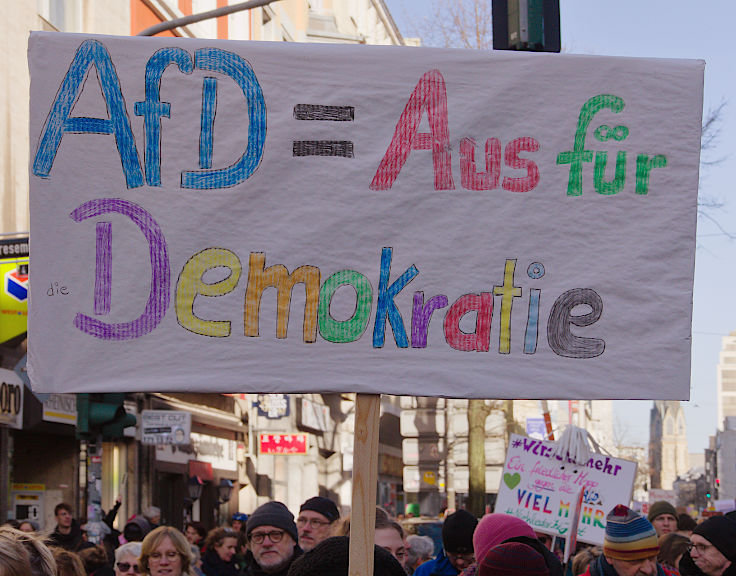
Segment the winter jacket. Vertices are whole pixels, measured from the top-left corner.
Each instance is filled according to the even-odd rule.
[[[58,525],[49,537],[49,544],[53,546],[57,546],[69,551],[77,551],[80,545],[83,541],[83,537],[80,525],[79,524],[76,519],[73,519],[70,531],[68,534],[64,534],[59,531]]]
[[[606,560],[604,556],[601,555],[590,563],[586,571],[582,576],[618,576],[617,572],[614,569]],[[674,572],[662,567],[658,562],[657,567],[657,576],[678,576],[677,572]]]
[[[295,545],[293,555],[290,562],[281,570],[277,572],[272,572],[266,573],[257,563],[250,550],[246,554],[246,564],[240,572],[240,576],[286,576],[292,563],[295,560],[303,554],[303,550],[297,545]]]
[[[212,549],[207,550],[202,560],[202,564],[201,568],[205,576],[238,576],[239,571],[234,559],[229,562],[222,560],[216,550]]]
[[[416,568],[413,576],[454,576],[458,575],[458,571],[451,563],[445,554],[443,549],[435,559],[425,562]]]

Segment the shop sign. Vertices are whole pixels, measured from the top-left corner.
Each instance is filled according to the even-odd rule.
[[[43,404],[42,421],[54,422],[72,425],[76,426],[77,419],[76,394],[61,394],[51,393],[44,399]]]
[[[141,414],[141,443],[146,445],[165,444],[181,444],[188,445],[190,442],[191,424],[191,413],[184,411],[162,410],[144,410]]]
[[[214,481],[214,476],[212,466],[210,462],[202,462],[194,460],[190,460],[188,463],[188,474],[190,477],[197,476],[204,481]]]
[[[6,238],[0,239],[0,259],[2,260],[24,258],[22,257],[28,258],[29,254],[29,240],[28,236],[21,236],[23,237],[11,238]]]
[[[259,443],[259,450],[260,454],[284,455],[301,454],[307,454],[308,445],[307,440],[307,434],[260,434]]]
[[[0,369],[0,425],[4,425],[16,429],[22,429],[23,411],[24,384],[13,370]]]
[[[298,424],[303,427],[318,431],[325,432],[329,429],[328,424],[330,420],[329,408],[327,406],[313,402],[303,396],[300,400],[300,411]]]
[[[0,293],[0,343],[5,342],[27,331],[28,301],[28,241],[27,237],[23,239],[0,239],[0,276],[3,284]]]
[[[213,468],[228,471],[237,471],[237,441],[193,432],[190,435],[191,441],[190,445],[165,444],[156,446],[156,460],[187,465],[191,459],[203,462],[209,462]]]
[[[253,404],[257,407],[258,415],[271,419],[279,419],[290,415],[289,395],[285,394],[258,394],[257,401]]]

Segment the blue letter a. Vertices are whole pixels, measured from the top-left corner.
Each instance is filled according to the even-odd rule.
[[[42,177],[48,177],[63,136],[66,132],[81,133],[114,134],[128,188],[143,186],[143,176],[133,135],[117,75],[108,52],[98,40],[86,40],[79,48],[59,89],[44,127],[33,164],[33,174]],[[96,67],[110,119],[86,117],[71,117],[70,115],[82,89],[86,75],[92,65]]]

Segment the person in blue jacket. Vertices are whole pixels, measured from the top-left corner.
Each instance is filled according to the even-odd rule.
[[[443,549],[434,560],[427,561],[419,566],[414,572],[414,576],[456,576],[474,562],[473,539],[473,534],[478,523],[477,519],[467,511],[461,509],[447,517],[443,523],[442,532]]]

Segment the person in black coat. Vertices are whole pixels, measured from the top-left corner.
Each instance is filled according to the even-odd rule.
[[[238,576],[239,572],[239,568],[235,561],[235,556],[237,551],[238,539],[238,534],[230,528],[219,527],[214,529],[209,532],[205,541],[205,552],[202,558],[202,564],[201,569],[205,576]]]
[[[707,576],[736,576],[736,522],[724,516],[713,516],[696,526],[690,538],[692,544],[690,548],[690,556],[698,568]]]
[[[69,504],[63,502],[56,505],[54,512],[57,523],[55,530],[48,536],[49,544],[71,551],[77,551],[84,539],[80,525],[77,520],[72,517],[73,511]]]

